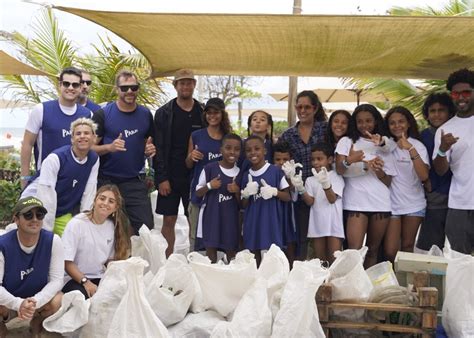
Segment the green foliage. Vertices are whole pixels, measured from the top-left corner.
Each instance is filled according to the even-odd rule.
[[[16,203],[19,198],[21,190],[19,180],[13,181],[15,182],[11,182],[4,180],[0,180],[0,222],[5,223],[9,222],[13,219],[12,210]]]
[[[286,121],[274,121],[273,124],[273,135],[275,139],[279,138],[283,132],[287,129],[288,129],[288,122]]]
[[[238,122],[234,122],[236,123],[232,123],[232,128],[234,133],[238,135],[242,138],[246,138],[248,135],[246,126],[242,125],[242,123]]]

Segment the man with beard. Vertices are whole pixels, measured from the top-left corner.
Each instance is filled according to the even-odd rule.
[[[77,103],[89,109],[93,113],[101,108],[99,105],[89,99],[88,97],[90,93],[92,84],[92,80],[91,76],[87,71],[83,70],[81,70],[82,77],[81,84],[81,93],[80,93],[78,98]]]
[[[453,174],[449,192],[448,209],[446,224],[446,235],[453,249],[462,253],[471,254],[474,250],[474,139],[471,134],[474,129],[474,72],[467,69],[461,69],[449,75],[447,82],[447,88],[451,93],[451,97],[457,109],[456,115],[440,127],[436,132],[433,156],[433,163],[437,174],[444,175],[450,168]]]
[[[140,227],[145,223],[151,230],[154,226],[153,216],[147,186],[141,179],[139,174],[144,165],[145,157],[153,157],[156,151],[153,142],[154,131],[153,118],[149,109],[136,103],[140,86],[137,76],[133,73],[126,71],[121,71],[116,78],[115,84],[118,96],[117,100],[94,113],[93,120],[98,124],[97,137],[97,144],[94,148],[101,158],[98,181],[98,186],[109,184],[116,184],[124,198],[126,212],[136,235]]]
[[[157,157],[155,163],[155,182],[158,192],[156,212],[163,215],[163,222],[162,233],[168,243],[166,253],[167,257],[173,252],[175,239],[175,225],[177,218],[180,201],[182,201],[186,216],[188,216],[188,210],[190,186],[190,172],[184,163],[187,155],[189,138],[192,132],[203,127],[202,117],[203,107],[197,100],[193,99],[193,95],[196,84],[193,72],[187,69],[182,69],[177,72],[173,81],[173,85],[177,93],[177,97],[158,109],[155,115],[154,121],[156,130],[156,137]]]

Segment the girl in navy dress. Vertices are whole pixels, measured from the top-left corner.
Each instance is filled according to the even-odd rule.
[[[241,149],[241,138],[235,134],[227,134],[223,139],[221,149],[222,159],[218,162],[212,162],[207,164],[202,171],[199,177],[199,181],[196,188],[196,196],[203,197],[203,202],[201,206],[200,221],[198,225],[197,237],[202,237],[206,253],[210,260],[215,263],[217,259],[217,249],[225,250],[228,262],[234,258],[238,248],[240,236],[239,225],[239,215],[240,185],[241,179],[240,170],[236,165]]]
[[[247,122],[247,128],[248,136],[253,135],[260,136],[264,141],[266,151],[265,160],[269,163],[273,163],[273,123],[272,116],[268,113],[262,110],[256,110],[249,115]],[[240,167],[243,172],[247,171],[250,167],[250,163],[243,152],[241,154],[240,163],[241,163]]]
[[[203,121],[206,127],[193,132],[190,137],[188,147],[188,154],[185,161],[187,167],[193,170],[192,175],[190,191],[190,201],[188,209],[191,239],[195,239],[196,230],[201,202],[201,198],[196,195],[196,187],[199,176],[205,165],[212,162],[221,160],[221,143],[223,136],[231,131],[231,127],[228,115],[225,109],[225,102],[219,98],[210,98],[207,102],[204,108]],[[202,244],[197,242],[195,249],[202,249]],[[190,247],[193,248],[193,242]]]
[[[251,164],[251,168],[243,174],[242,183],[242,187],[246,187],[241,192],[243,206],[245,210],[244,214],[243,235],[244,248],[251,250],[254,253],[258,266],[261,261],[261,250],[268,250],[272,243],[283,248],[283,228],[284,218],[282,205],[280,201],[288,202],[291,200],[289,192],[289,185],[286,179],[283,171],[279,168],[265,161],[266,150],[264,140],[257,135],[252,135],[245,141],[245,150],[247,158]]]

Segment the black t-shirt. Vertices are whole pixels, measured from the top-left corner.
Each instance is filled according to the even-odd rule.
[[[185,159],[187,155],[189,139],[192,132],[201,128],[202,128],[202,120],[198,103],[195,103],[191,111],[186,111],[180,108],[177,104],[173,105],[173,116],[170,155],[170,160],[169,171],[172,178],[184,178],[189,176],[189,169],[186,168]]]

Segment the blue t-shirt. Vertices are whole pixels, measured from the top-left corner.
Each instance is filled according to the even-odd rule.
[[[102,108],[99,105],[88,99],[87,100],[85,106],[87,108],[93,113]]]
[[[434,139],[436,130],[432,130],[431,128],[427,128],[421,132],[421,141],[425,146],[427,150],[430,163],[429,177],[431,184],[432,192],[437,192],[448,196],[451,182],[452,174],[451,170],[448,170],[444,175],[440,176],[436,173],[433,165],[433,161],[432,157],[434,149]]]
[[[58,100],[53,100],[51,101],[43,102],[43,116],[41,128],[42,134],[41,146],[40,148],[36,142],[34,148],[35,166],[38,170],[38,163],[40,163],[54,150],[62,146],[71,144],[70,126],[72,122],[79,118],[83,117],[90,118],[92,114],[90,110],[80,105],[76,105],[76,112],[72,115],[65,115],[60,108]]]
[[[193,172],[192,171],[191,190],[190,194],[191,196],[191,202],[195,204],[200,205],[202,198],[196,196],[196,187],[199,180],[199,177],[203,169],[207,164],[212,162],[219,161],[222,157],[220,150],[222,140],[216,140],[210,137],[208,133],[207,128],[203,128],[192,132],[191,137],[194,146],[198,145],[198,150],[204,155],[203,159],[199,161],[194,163]]]
[[[2,285],[8,292],[17,297],[26,298],[33,296],[43,289],[48,282],[48,278],[50,265],[53,239],[53,233],[41,228],[39,240],[34,250],[30,254],[26,253],[21,249],[17,235],[16,229],[6,233],[0,237],[0,250],[4,257],[4,273]]]
[[[137,177],[144,165],[145,159],[144,148],[145,150],[145,141],[148,136],[153,136],[153,118],[150,111],[145,107],[138,105],[135,111],[131,112],[124,112],[120,111],[116,103],[117,102],[113,102],[95,113],[93,119],[98,125],[97,135],[102,138],[102,144],[110,144],[121,134],[125,144],[126,151],[120,151],[106,154],[101,157],[101,164],[100,171],[103,175],[122,178],[130,178]],[[103,111],[103,114],[98,113]]]

